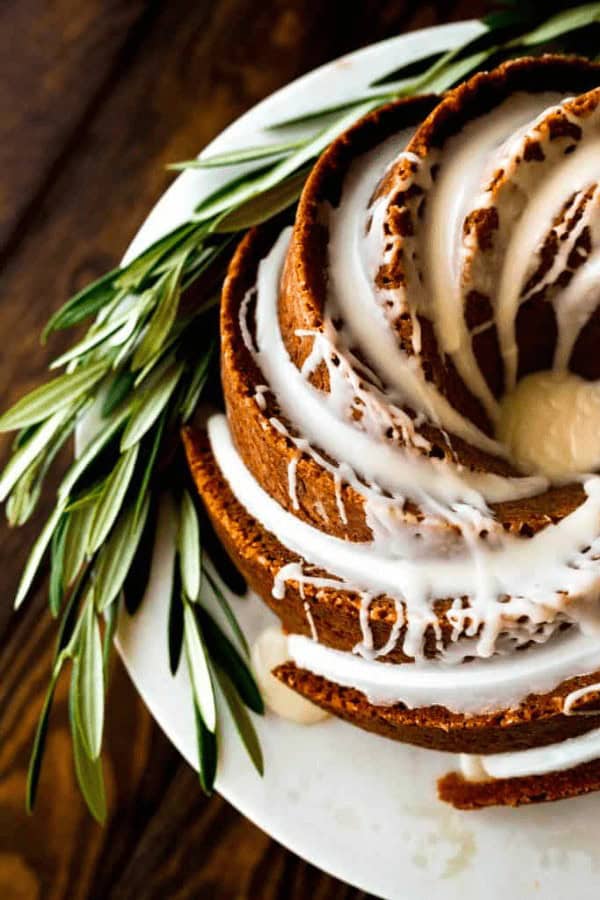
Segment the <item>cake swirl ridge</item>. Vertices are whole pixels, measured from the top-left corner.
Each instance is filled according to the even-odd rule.
[[[519,705],[531,691],[560,691],[547,707],[555,709],[563,682],[580,678],[597,683],[600,568],[600,478],[594,471],[525,469],[501,430],[505,399],[528,378],[559,372],[593,386],[599,375],[587,347],[598,316],[595,274],[599,263],[600,103],[596,66],[575,59],[545,58],[513,62],[477,76],[442,99],[430,97],[401,101],[373,114],[336,140],[315,166],[304,189],[293,226],[262,227],[245,237],[231,265],[222,303],[222,378],[228,415],[209,418],[207,450],[191,450],[192,466],[216,528],[238,565],[291,632],[292,659],[309,661],[312,673],[341,685],[346,669],[373,704],[411,706],[411,680],[426,672],[445,681],[444,705],[458,715],[482,715]],[[206,475],[226,482],[233,498],[217,506]],[[495,700],[475,688],[500,666]],[[213,461],[199,475],[193,455],[207,452]],[[571,716],[568,727],[579,733],[593,724]],[[435,693],[425,692],[415,704],[435,704]],[[390,680],[384,697],[373,685]],[[526,677],[528,656],[537,684]]]

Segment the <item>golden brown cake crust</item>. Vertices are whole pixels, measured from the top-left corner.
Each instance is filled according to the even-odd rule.
[[[399,705],[391,707],[374,706],[358,691],[338,686],[289,663],[276,670],[277,677],[327,711],[370,731],[402,741],[451,752],[497,752],[555,742],[600,726],[600,716],[568,717],[561,713],[563,699],[571,691],[600,680],[600,672],[566,681],[548,694],[529,697],[519,708],[481,716],[469,716],[453,713],[439,706],[410,710]],[[287,632],[311,636],[303,603],[308,600],[320,643],[348,652],[360,640],[359,599],[347,594],[305,585],[303,598],[293,580],[287,583],[284,598],[276,600],[272,594],[273,578],[281,566],[295,558],[274,536],[265,531],[237,502],[213,458],[206,436],[198,429],[185,429],[184,439],[188,462],[214,528],[232,560],[249,584],[275,612]],[[382,600],[372,609],[372,625],[376,646],[386,641],[394,616],[393,605]],[[407,661],[397,650],[385,659],[396,662]]]
[[[298,560],[298,556],[287,549],[258,523],[236,500],[213,457],[206,435],[201,429],[192,427],[183,431],[183,440],[190,469],[214,528],[232,560],[250,585],[275,612],[287,632],[311,635],[304,604],[310,602],[311,614],[321,642],[336,649],[350,652],[362,638],[359,616],[361,601],[357,593],[329,588],[317,588],[309,583],[305,584],[301,595],[298,583],[292,579],[287,580],[284,598],[276,601],[272,593],[275,576],[285,564]],[[371,603],[369,618],[376,649],[386,643],[396,618],[395,606],[391,598],[379,597]],[[384,659],[394,662],[411,662],[400,650],[404,633],[402,629],[396,647]],[[444,642],[449,642],[453,630],[444,617],[440,619]],[[434,634],[426,635],[425,653],[431,655],[435,652]],[[440,616],[446,607],[448,603],[440,605]],[[315,569],[314,574],[329,574]]]
[[[299,369],[312,349],[312,339],[296,335],[297,330],[322,331],[327,284],[326,280],[327,262],[326,256],[327,228],[323,225],[321,212],[324,202],[337,206],[341,182],[348,166],[348,156],[357,156],[367,148],[361,139],[362,130],[371,119],[369,115],[329,148],[316,165],[308,179],[299,204],[281,290],[279,312],[282,336],[292,360]],[[577,94],[597,87],[600,67],[585,58],[545,55],[506,62],[490,72],[480,73],[447,94],[432,110],[408,145],[410,153],[424,158],[463,128],[466,123],[488,112],[515,91],[537,92],[554,90]],[[421,358],[428,377],[456,408],[490,434],[491,428],[483,409],[461,380],[450,359],[441,357],[431,320],[419,316],[422,339]],[[509,474],[511,469],[506,462],[474,448],[452,435],[449,443],[435,427],[425,426],[422,431],[444,456],[472,468]],[[400,185],[413,162],[406,157],[392,166],[375,193],[390,195],[385,231],[391,236],[403,232],[409,214]],[[409,316],[401,315],[396,323],[399,344],[407,354],[412,354],[412,324]],[[404,282],[401,253],[396,263],[380,273],[387,286],[393,287]],[[326,372],[313,380],[314,385],[327,391]],[[388,135],[383,122],[375,122],[381,131],[380,141]],[[492,348],[484,342],[482,351],[488,355]],[[534,332],[539,323],[532,320],[530,324]]]
[[[564,716],[560,711],[563,698],[580,684],[591,683],[598,679],[599,673],[579,679],[569,679],[547,695],[529,695],[518,708],[489,714],[469,716],[451,712],[440,705],[408,709],[401,704],[390,706],[376,706],[370,703],[360,691],[338,685],[288,662],[276,668],[274,674],[283,682],[326,711],[366,730],[396,740],[432,749],[458,753],[479,754],[516,751],[554,743],[582,734],[600,725],[600,716],[578,717]]]
[[[545,55],[537,58],[524,58],[507,62],[490,72],[479,73],[447,94],[419,129],[408,147],[410,153],[425,159],[475,118],[490,111],[507,97],[517,92],[555,91],[577,95],[582,94],[569,104],[574,115],[584,118],[595,110],[598,100],[595,90],[598,85],[600,67],[590,61],[576,57]],[[522,304],[516,321],[517,341],[519,348],[519,378],[530,372],[551,367],[557,336],[554,310],[541,291]],[[502,394],[504,385],[503,366],[495,325],[477,337],[477,324],[489,314],[489,298],[478,290],[468,294],[464,314],[468,329],[474,328],[473,349],[479,366],[496,398]],[[424,326],[429,337],[430,369],[432,379],[453,405],[486,430],[485,414],[460,381],[451,360],[440,355],[430,322],[425,319]],[[399,235],[412,228],[410,203],[405,203],[405,177],[412,163],[401,159],[390,169],[379,190],[390,196],[387,225],[391,232]],[[494,205],[473,211],[465,227],[481,250],[493,253],[494,236],[498,227],[498,208]],[[581,131],[561,109],[550,113],[544,125],[551,140],[569,144],[578,139]],[[541,146],[532,140],[525,149],[525,159],[539,164],[545,159]],[[493,194],[498,197],[505,183],[510,188],[510,173],[500,169],[493,177]],[[404,280],[401,254],[398,265],[385,273],[390,287]],[[570,362],[573,371],[579,371],[586,362],[577,348]],[[600,366],[596,366],[594,378],[600,377]]]
[[[506,64],[491,74],[481,73],[439,103],[431,97],[399,102],[368,116],[328,149],[312,172],[302,196],[282,280],[278,315],[283,339],[293,363],[300,368],[311,348],[312,340],[297,334],[297,330],[322,331],[326,292],[328,230],[321,213],[324,204],[338,204],[345,173],[354,159],[397,131],[428,116],[410,150],[423,155],[515,90],[581,92],[595,86],[600,68],[582,60],[547,57]],[[252,230],[241,242],[230,266],[221,305],[222,378],[231,435],[242,460],[261,486],[287,511],[320,530],[351,542],[369,541],[372,536],[366,520],[362,494],[346,483],[340,488],[327,468],[296,448],[294,423],[287,421],[240,333],[239,308],[255,286],[258,265],[277,239],[280,222]],[[475,716],[453,713],[439,705],[410,710],[399,704],[390,707],[374,706],[357,690],[342,687],[286,662],[274,672],[280,680],[322,708],[368,731],[420,746],[453,752],[496,753],[555,743],[600,727],[600,716],[564,716],[563,699],[572,691],[600,680],[600,671],[568,680],[547,694],[528,696],[518,708]],[[310,635],[305,609],[307,602],[320,643],[349,653],[364,635],[358,618],[362,600],[356,592],[304,585],[287,578],[283,599],[273,598],[273,583],[282,566],[300,560],[241,507],[221,474],[201,429],[192,426],[183,433],[190,468],[218,536],[249,584],[278,615],[286,632]],[[515,805],[570,796],[600,787],[600,761],[552,775],[474,783],[453,772],[439,782],[440,797],[463,810],[497,804]],[[572,512],[586,497],[581,484],[570,484],[524,500],[491,505],[497,521],[509,532],[530,536]],[[441,360],[430,321],[419,317],[429,375],[449,401],[484,429],[490,431],[482,410],[477,408],[448,359]],[[511,465],[422,423],[417,427],[433,446],[434,455],[442,455],[474,470],[514,475]],[[385,645],[396,618],[394,602],[386,596],[373,599],[368,614],[376,648]],[[435,605],[444,646],[453,634],[444,614],[451,601],[441,598]],[[417,532],[424,518],[416,505],[407,502],[402,512],[407,528]],[[520,322],[518,333],[530,366],[536,367],[536,348]],[[398,343],[408,352],[412,325],[409,318],[397,323]],[[401,650],[405,631],[401,628],[396,646],[384,660],[401,664],[410,662]],[[327,370],[323,364],[309,377],[316,388],[328,391]],[[478,240],[485,243],[489,220],[472,221]],[[581,334],[574,351],[589,355],[591,335]],[[425,656],[434,656],[437,651],[434,634],[425,635]],[[389,192],[396,174],[393,166],[379,190]],[[482,370],[497,395],[503,386],[493,383],[493,372],[482,364]],[[295,466],[295,499],[293,503],[289,483],[290,464]],[[465,317],[477,325],[477,309],[465,309]],[[529,318],[527,329],[539,330],[541,319]],[[392,219],[390,227],[403,227],[400,215]],[[452,525],[437,526],[452,539]],[[252,300],[248,327],[253,330]],[[493,346],[481,350],[493,358]],[[310,575],[329,574],[312,568]],[[261,403],[257,403],[257,387],[261,387]]]
[[[323,510],[327,519],[326,531],[342,539],[359,542],[371,540],[371,532],[366,523],[363,498],[352,486],[344,483],[340,490],[347,521],[341,520],[333,476],[308,455],[298,453],[292,442],[278,431],[269,420],[275,418],[283,424],[289,434],[298,436],[293,425],[283,414],[272,392],[264,393],[265,411],[259,408],[255,400],[255,389],[266,382],[243,341],[239,325],[239,312],[242,301],[255,284],[258,265],[270,249],[282,227],[278,223],[250,232],[242,241],[232,260],[224,286],[221,306],[222,380],[231,431],[237,448],[245,464],[260,484],[287,510],[317,528],[324,529]],[[282,286],[281,316],[285,317],[283,294],[288,293],[289,309],[296,308],[296,322],[282,323],[282,334],[290,328],[311,327],[314,292],[323,276],[327,239],[322,227],[316,220],[318,203],[325,199],[334,200],[348,167],[356,155],[374,147],[383,139],[405,128],[409,123],[416,124],[432,109],[436,99],[425,97],[400,102],[376,111],[347,132],[324,153],[309,179],[305,191],[315,190],[311,200],[303,199],[296,221],[293,243],[305,245],[309,269],[299,274],[293,285]],[[288,488],[288,466],[296,457],[296,491],[300,509],[294,509]],[[418,523],[422,517],[418,508],[409,505],[406,510],[407,522]],[[290,260],[285,269],[289,275],[295,265]],[[298,293],[293,301],[290,292],[296,289]]]
[[[438,781],[438,794],[440,799],[461,810],[476,810],[491,806],[506,806],[515,807],[537,803],[561,800],[600,790],[600,760],[595,760],[566,770],[540,775],[507,779],[498,779],[481,782],[469,782],[456,772],[449,773]]]
[[[265,409],[261,410],[255,399],[256,386],[264,384],[264,378],[243,342],[239,326],[239,308],[244,297],[255,283],[258,265],[270,249],[280,230],[278,225],[251,230],[241,242],[232,260],[223,292],[221,311],[221,372],[229,424],[235,444],[245,464],[257,480],[284,509],[317,528],[324,529],[323,516],[317,509],[320,502],[327,516],[327,532],[337,537],[358,542],[369,541],[372,535],[365,518],[363,497],[350,485],[344,483],[340,491],[348,522],[340,520],[333,476],[307,454],[299,454],[291,441],[268,421],[272,418],[281,421],[292,436],[296,434],[294,426],[281,411],[272,392],[264,392]],[[574,510],[586,496],[580,483],[553,488],[542,495],[490,505],[497,519],[509,533],[533,535],[551,522],[557,522]],[[293,508],[288,485],[288,467],[293,458],[298,458],[296,469],[296,492],[300,509]],[[408,503],[404,513],[407,526],[417,528],[422,518],[421,510]]]
[[[342,588],[318,587],[309,582],[300,586],[294,578],[286,579],[284,597],[280,600],[273,597],[273,586],[278,572],[289,563],[299,561],[299,556],[289,550],[248,513],[235,497],[214,459],[206,433],[199,427],[193,425],[184,430],[182,435],[189,467],[217,535],[236,566],[251,587],[278,616],[286,632],[311,635],[305,604],[309,602],[311,615],[320,642],[335,649],[351,652],[363,637],[360,620],[361,598],[358,592]],[[380,595],[371,601],[368,614],[374,649],[378,649],[387,643],[396,619],[396,605],[392,598]],[[451,604],[451,599],[440,598],[434,606],[438,619],[438,636],[431,627],[426,630],[423,649],[425,657],[434,658],[438,653],[439,641],[444,647],[457,638],[453,627],[445,615]],[[402,651],[406,625],[398,630],[395,646],[378,661],[410,664],[413,660]],[[311,575],[336,579],[334,574],[312,567]]]
[[[296,330],[320,331],[323,327],[323,311],[326,295],[327,227],[319,213],[324,203],[337,204],[343,179],[353,159],[434,109],[418,132],[424,153],[426,147],[444,142],[459,124],[488,109],[513,90],[561,89],[575,91],[589,89],[598,77],[599,67],[579,58],[546,57],[520,60],[475,77],[438,103],[430,97],[401,101],[368,115],[327,149],[309,176],[299,205],[281,287],[279,313],[281,332],[292,361],[300,368],[312,345],[311,339],[298,336]],[[258,482],[288,511],[316,527],[343,539],[360,542],[370,540],[371,533],[365,519],[363,497],[349,484],[341,485],[341,498],[348,522],[341,520],[333,475],[308,456],[299,452],[291,441],[268,421],[277,418],[291,436],[301,437],[282,413],[272,392],[264,392],[265,410],[258,408],[254,390],[265,381],[240,335],[239,310],[243,299],[255,284],[258,265],[275,241],[281,226],[277,224],[250,232],[242,241],[232,261],[224,287],[221,310],[222,378],[232,436],[241,457]],[[572,512],[586,497],[581,484],[572,484],[550,489],[539,496],[491,505],[497,520],[508,531],[529,536]],[[432,452],[459,461],[468,468],[508,475],[516,473],[507,462],[476,449],[452,435],[449,443],[432,425],[424,424],[419,429],[432,445]],[[417,531],[423,516],[418,507],[408,502],[403,510],[407,527]],[[299,509],[292,504],[288,482],[289,465],[296,458],[296,492]],[[326,391],[326,373],[318,372],[312,383]],[[324,526],[323,509],[328,520]]]

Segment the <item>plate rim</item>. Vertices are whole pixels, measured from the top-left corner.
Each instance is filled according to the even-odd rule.
[[[251,130],[254,123],[260,123],[265,113],[284,99],[290,92],[303,91],[311,82],[326,78],[332,71],[341,72],[341,81],[344,82],[344,71],[353,72],[355,67],[366,71],[369,63],[412,41],[416,43],[425,43],[430,38],[454,32],[456,41],[464,40],[484,27],[478,20],[469,20],[432,26],[386,39],[359,49],[324,64],[306,73],[265,98],[229,125],[203,149],[202,153],[219,152],[233,145]],[[220,770],[216,786],[219,793],[250,821],[295,854],[335,877],[366,891],[381,893],[381,884],[367,876],[361,877],[356,870],[345,872],[327,853],[326,848],[309,848],[307,844],[299,845],[285,830],[274,829],[273,824],[265,822],[264,810],[256,806],[244,793],[243,778],[236,783],[229,777],[223,777]],[[134,618],[127,623],[120,622],[117,640],[117,648],[136,690],[163,732],[190,765],[197,769],[196,760],[169,722],[153,687],[140,673],[136,656],[141,651],[133,641],[134,651],[129,644],[136,626]],[[198,184],[204,176],[198,171],[184,172],[166,189],[143,222],[126,251],[123,261],[128,261],[159,235],[155,233],[156,223],[183,190],[195,195],[194,202],[198,202],[202,192],[198,192]],[[167,517],[163,523],[163,533],[168,530],[168,512],[162,512]],[[460,895],[445,891],[443,897],[453,898]],[[161,232],[167,231],[176,221],[168,222]],[[353,728],[336,721],[345,728]],[[158,565],[154,557],[152,566]],[[157,590],[151,586],[150,593]]]

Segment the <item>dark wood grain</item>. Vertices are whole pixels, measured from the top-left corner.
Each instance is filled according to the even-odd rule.
[[[234,118],[267,94],[312,67],[349,50],[407,29],[482,13],[484,2],[413,3],[388,0],[349,3],[345,0],[210,0],[155,2],[132,0],[8,0],[0,5],[0,258],[2,266],[0,309],[0,404],[2,408],[39,382],[49,361],[66,339],[41,348],[37,337],[48,315],[75,289],[113,264],[168,181],[165,163],[192,155]],[[321,873],[275,843],[218,797],[203,798],[194,775],[154,725],[117,660],[113,666],[108,705],[106,773],[111,816],[104,830],[90,820],[79,797],[73,775],[66,716],[66,682],[59,686],[35,817],[27,818],[23,807],[27,760],[49,673],[55,630],[46,608],[43,582],[22,612],[11,614],[11,602],[29,542],[53,501],[48,490],[35,523],[17,532],[0,525],[0,897],[4,900],[43,898],[294,898],[357,898],[365,895]],[[0,458],[5,458],[9,441],[1,440]]]

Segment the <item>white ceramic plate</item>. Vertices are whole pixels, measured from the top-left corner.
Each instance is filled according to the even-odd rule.
[[[269,715],[254,718],[265,755],[265,776],[261,779],[252,768],[229,720],[224,722],[217,788],[231,803],[273,837],[314,864],[344,880],[383,897],[410,900],[430,895],[439,900],[486,898],[563,900],[568,894],[580,900],[598,899],[600,863],[600,794],[519,810],[492,809],[476,813],[461,813],[438,802],[435,790],[436,777],[455,766],[451,756],[408,747],[368,734],[334,719],[305,728]],[[121,618],[117,644],[129,673],[150,711],[182,755],[195,767],[197,758],[190,689],[185,665],[174,680],[169,672],[166,633],[173,532],[169,509],[163,509],[148,594],[135,619]],[[482,30],[478,23],[470,22],[424,30],[371,46],[318,69],[268,98],[227,129],[211,146],[211,152],[268,141],[260,126],[320,104],[339,101],[400,64],[466,40]],[[230,171],[196,171],[183,174],[157,204],[128,251],[129,258],[187,217],[200,198],[216,186],[216,177],[231,177]],[[231,599],[249,642],[274,618],[255,596],[245,600]]]

